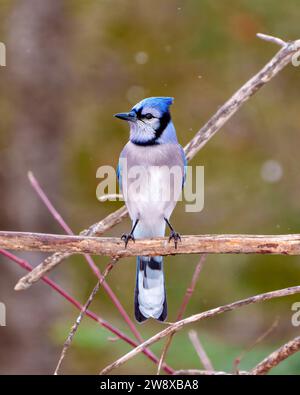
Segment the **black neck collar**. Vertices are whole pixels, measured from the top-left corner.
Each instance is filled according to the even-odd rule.
[[[138,146],[150,146],[159,145],[160,143],[158,142],[156,137],[155,137],[152,139],[147,141],[143,141],[131,140],[132,143]]]

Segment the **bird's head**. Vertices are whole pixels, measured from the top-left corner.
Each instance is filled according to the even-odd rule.
[[[141,145],[152,145],[161,143],[164,137],[170,140],[176,138],[175,130],[171,121],[171,117],[169,107],[173,102],[174,99],[170,97],[152,97],[144,99],[138,103],[129,112],[114,114],[117,118],[128,121],[130,125],[130,139],[134,144]]]

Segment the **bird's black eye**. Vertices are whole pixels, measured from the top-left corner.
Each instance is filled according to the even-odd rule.
[[[144,117],[147,119],[152,119],[153,117],[154,116],[150,113],[147,113],[147,115],[146,113]]]

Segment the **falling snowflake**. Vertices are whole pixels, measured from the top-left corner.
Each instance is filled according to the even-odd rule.
[[[278,161],[274,160],[268,160],[263,163],[263,164],[261,168],[261,176],[263,180],[270,183],[274,183],[279,181],[282,177],[283,173],[283,170],[281,165]]]
[[[147,63],[149,58],[149,56],[146,52],[142,51],[135,53],[135,60],[137,64],[141,64],[142,65]]]

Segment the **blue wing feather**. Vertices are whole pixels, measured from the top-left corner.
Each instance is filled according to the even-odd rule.
[[[121,168],[120,161],[117,166],[116,172],[119,185],[120,191],[122,191],[122,177]]]

